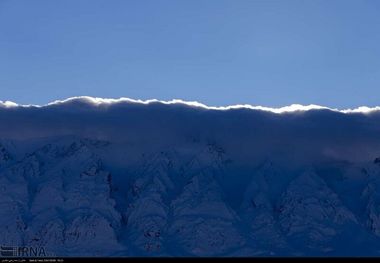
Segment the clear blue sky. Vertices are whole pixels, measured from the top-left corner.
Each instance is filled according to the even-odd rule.
[[[268,106],[282,106],[294,103],[307,104],[311,103],[340,108],[380,105],[380,1],[376,0],[159,0],[44,0],[0,0],[0,100],[10,100],[21,103],[45,103],[53,100],[82,95],[106,97],[129,97],[139,99],[174,99],[196,100],[211,105],[222,105],[244,103]]]

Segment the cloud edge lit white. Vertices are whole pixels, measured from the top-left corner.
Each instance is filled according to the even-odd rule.
[[[28,104],[29,105],[20,104],[10,101],[0,101],[0,108],[26,108],[30,107],[41,108],[57,105],[63,105],[72,102],[79,101],[87,103],[93,106],[111,106],[114,104],[125,103],[134,103],[148,105],[152,103],[159,103],[167,105],[178,104],[185,105],[191,107],[200,108],[210,110],[219,110],[223,111],[237,109],[246,109],[257,110],[275,113],[276,114],[315,110],[328,110],[347,114],[352,113],[358,113],[367,114],[380,111],[380,106],[372,107],[362,106],[352,109],[345,109],[341,110],[334,108],[312,104],[307,105],[297,104],[292,104],[288,106],[274,108],[276,107],[257,106],[246,104],[240,104],[224,106],[211,106],[195,101],[187,101],[180,99],[175,99],[167,101],[155,99],[144,100],[127,98],[128,97],[114,98],[105,98],[86,96],[77,96],[61,100],[56,100],[47,104],[42,105]]]

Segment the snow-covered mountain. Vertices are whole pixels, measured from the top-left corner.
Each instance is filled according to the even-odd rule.
[[[101,154],[105,152],[109,154],[120,146],[108,142],[72,137],[53,138],[34,150],[23,155],[11,157],[4,145],[1,151],[5,157],[0,171],[1,189],[1,230],[0,243],[7,245],[16,245],[42,246],[56,255],[124,256],[232,256],[285,255],[380,255],[377,246],[380,241],[380,197],[378,193],[380,169],[377,159],[356,170],[360,178],[364,168],[366,173],[361,180],[361,191],[357,196],[334,188],[312,167],[293,171],[266,160],[260,166],[241,172],[247,183],[235,188],[237,195],[229,195],[226,185],[230,179],[240,180],[233,176],[234,168],[226,153],[213,145],[195,145],[194,153],[166,150],[142,156],[138,162],[114,169]],[[345,198],[357,199],[362,207],[354,210],[344,203]],[[346,184],[358,178],[340,179]],[[357,247],[362,249],[346,250],[347,247]]]
[[[210,111],[166,105],[144,106],[134,105],[92,109],[82,105],[66,107],[55,105],[43,108],[0,109],[0,122],[4,124],[0,129],[0,245],[44,247],[49,253],[61,256],[285,256],[331,255],[380,256],[380,158],[378,116],[351,115],[321,110],[287,115],[265,114],[253,110],[233,111]],[[25,119],[26,131],[16,130]],[[35,116],[30,120],[24,116]],[[73,111],[76,106],[79,112]]]

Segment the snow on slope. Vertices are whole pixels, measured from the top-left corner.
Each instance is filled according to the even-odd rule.
[[[341,202],[339,193],[330,188],[316,172],[306,169],[295,176],[271,162],[252,169],[251,182],[238,190],[245,193],[239,209],[232,209],[233,201],[222,186],[226,178],[224,166],[229,165],[219,158],[217,153],[208,150],[198,151],[190,158],[177,152],[167,151],[148,156],[141,160],[144,165],[125,167],[125,175],[114,175],[107,171],[97,153],[113,145],[105,142],[72,138],[59,140],[55,139],[19,160],[14,160],[8,167],[1,169],[1,240],[2,244],[42,246],[59,255],[102,255],[161,256],[166,255],[205,256],[274,255],[321,254],[338,253],[342,243],[333,243],[339,236],[356,228],[362,229],[375,246],[379,241],[379,204],[377,174],[371,176],[361,196],[356,196],[366,207],[366,214],[362,221]],[[129,192],[116,193],[123,196],[126,205],[117,206],[113,182],[114,176],[125,176],[129,183]],[[374,166],[372,172],[380,173],[380,169]],[[377,250],[367,252],[377,256]],[[276,180],[280,175],[288,178]],[[353,240],[345,240],[348,244]]]
[[[28,154],[23,158],[2,171],[1,179],[6,180],[2,184],[6,189],[2,193],[7,204],[14,207],[7,210],[2,209],[2,219],[9,220],[7,225],[17,229],[17,239],[12,240],[4,237],[2,242],[11,245],[18,245],[45,246],[52,249],[60,249],[64,254],[66,249],[70,249],[70,254],[89,255],[103,253],[104,249],[111,250],[117,249],[116,231],[120,223],[120,214],[114,209],[115,203],[110,197],[109,173],[102,168],[101,160],[86,147],[89,142],[81,140],[74,140],[48,144],[32,153]],[[16,217],[21,222],[18,224],[10,224]],[[8,211],[17,207],[15,215]],[[6,198],[12,198],[8,202]],[[16,227],[22,225],[21,229]]]

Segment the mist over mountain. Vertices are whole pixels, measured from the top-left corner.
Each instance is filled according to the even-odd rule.
[[[320,107],[300,107],[281,112],[249,107],[210,108],[191,103],[138,102],[130,100],[111,101],[86,98],[76,98],[43,106],[20,106],[10,103],[0,103],[0,244],[10,246],[32,245],[45,247],[50,252],[60,256],[82,255],[125,256],[250,256],[280,255],[379,255],[380,225],[380,111],[341,111]]]

